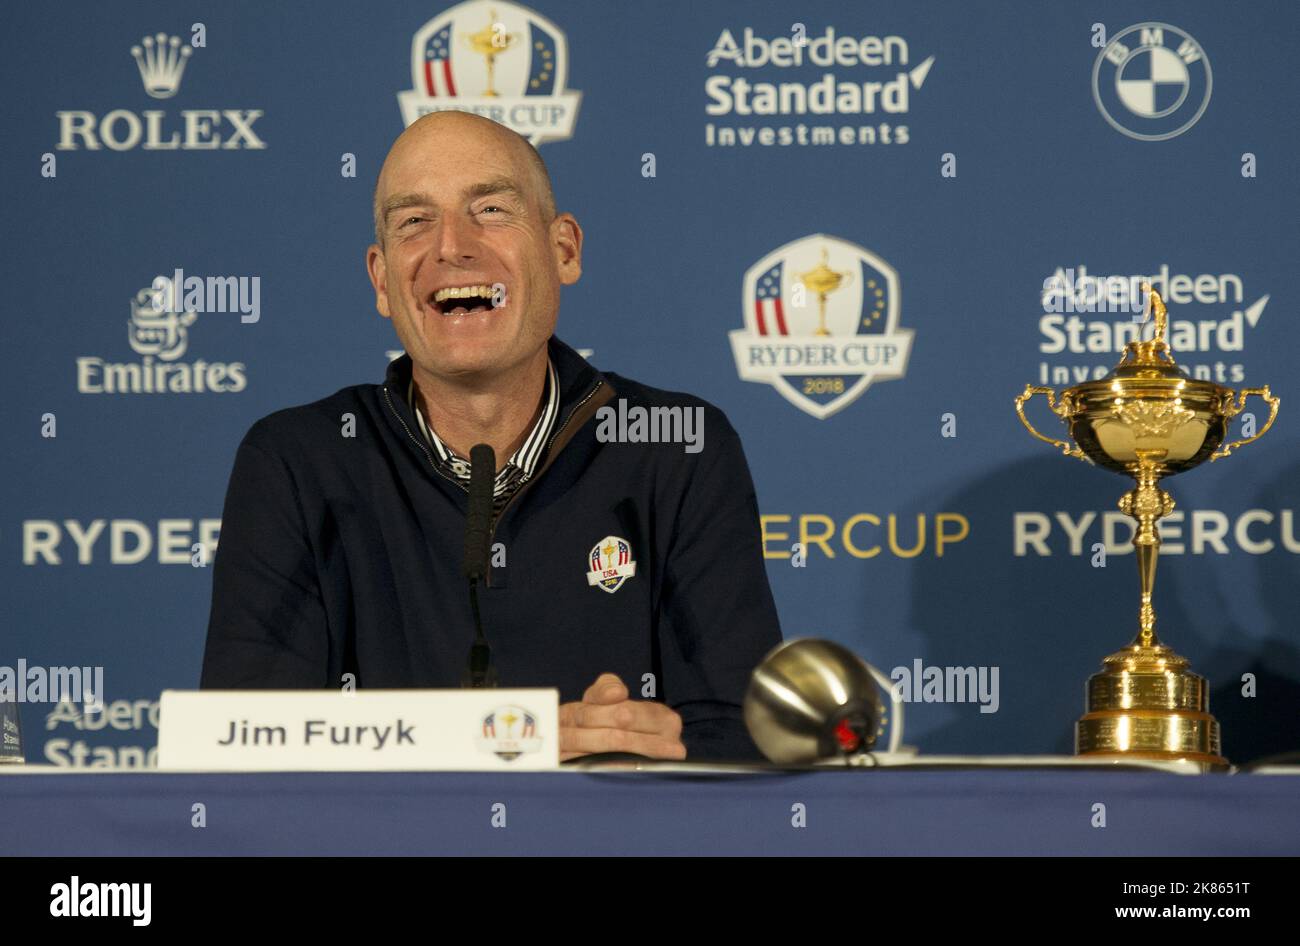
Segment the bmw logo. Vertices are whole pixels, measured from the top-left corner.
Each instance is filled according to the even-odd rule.
[[[1162,23],[1142,23],[1127,28],[1112,37],[1097,58],[1092,71],[1092,87],[1094,99],[1103,117],[1115,129],[1132,138],[1147,141],[1167,140],[1183,133],[1198,121],[1208,105],[1212,88],[1211,68],[1203,49],[1193,37],[1178,28]]]

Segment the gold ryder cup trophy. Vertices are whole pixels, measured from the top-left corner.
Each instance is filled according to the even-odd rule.
[[[1015,401],[1018,416],[1033,436],[1062,450],[1065,454],[1134,478],[1137,485],[1122,496],[1118,508],[1138,521],[1133,540],[1140,577],[1139,631],[1131,644],[1103,660],[1103,669],[1087,681],[1085,714],[1075,724],[1075,754],[1109,759],[1188,760],[1212,769],[1228,765],[1221,751],[1219,724],[1209,712],[1207,680],[1189,669],[1188,661],[1157,640],[1152,594],[1160,542],[1156,521],[1174,511],[1174,501],[1160,486],[1160,479],[1230,455],[1233,450],[1264,435],[1273,424],[1280,403],[1267,386],[1234,391],[1209,381],[1190,379],[1179,370],[1165,341],[1166,308],[1157,292],[1145,285],[1156,327],[1150,341],[1129,341],[1118,365],[1104,378],[1076,385],[1057,395],[1052,388],[1028,385]],[[1229,420],[1242,412],[1248,396],[1257,395],[1270,406],[1269,418],[1253,436],[1226,444]],[[1072,443],[1041,435],[1025,416],[1024,405],[1036,394],[1045,395],[1050,408],[1067,426]]]
[[[827,250],[823,247],[821,261],[815,268],[796,275],[799,282],[817,295],[819,304],[819,324],[813,335],[829,337],[830,333],[825,324],[827,298],[830,293],[850,284],[852,280],[852,272],[836,272],[829,267]]]
[[[518,38],[517,34],[505,33],[503,25],[497,20],[496,10],[489,10],[489,23],[479,31],[468,35],[466,39],[473,51],[485,57],[487,68],[487,84],[482,97],[500,97],[494,86],[496,57],[511,47]]]

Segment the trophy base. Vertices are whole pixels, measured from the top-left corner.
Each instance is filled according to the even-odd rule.
[[[1076,754],[1081,758],[1098,762],[1113,762],[1118,764],[1136,762],[1172,762],[1188,764],[1195,766],[1195,771],[1202,773],[1227,772],[1233,767],[1225,758],[1214,756],[1202,756],[1191,754],[1149,753],[1135,752],[1098,752]]]
[[[1228,767],[1228,760],[1221,755],[1219,725],[1209,713],[1179,714],[1156,711],[1095,711],[1086,714],[1076,722],[1074,754],[1091,758],[1106,757],[1160,761],[1175,761],[1184,760],[1222,768]]]
[[[1222,754],[1219,722],[1208,712],[1208,688],[1205,679],[1187,668],[1187,661],[1162,645],[1147,647],[1133,645],[1104,659],[1102,671],[1090,677],[1086,690],[1086,711],[1075,726],[1075,753],[1080,756],[1167,761],[1187,760],[1218,770],[1230,766]]]

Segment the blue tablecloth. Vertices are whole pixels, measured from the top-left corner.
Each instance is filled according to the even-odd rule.
[[[170,773],[0,774],[0,853],[7,855],[365,855],[501,854],[796,855],[1300,855],[1300,777],[1253,775],[1184,776],[1133,771],[891,771],[849,770],[712,776],[638,772],[476,773],[341,773],[181,774]],[[203,804],[207,827],[191,826],[195,804]],[[1105,827],[1093,826],[1097,804],[1104,805]],[[801,804],[806,827],[793,826]]]

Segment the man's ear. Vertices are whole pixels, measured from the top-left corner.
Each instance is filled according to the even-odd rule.
[[[386,261],[381,247],[377,244],[372,244],[367,251],[366,262],[368,274],[376,295],[376,308],[381,315],[386,318],[391,318],[386,282]]]
[[[581,254],[583,238],[583,232],[575,217],[568,213],[561,213],[550,224],[550,234],[561,284],[570,285],[577,282],[581,274]]]

